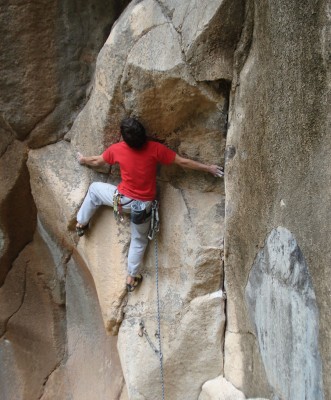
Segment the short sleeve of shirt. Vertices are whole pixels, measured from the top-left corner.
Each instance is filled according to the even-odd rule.
[[[176,156],[176,153],[161,143],[150,141],[144,153],[142,153],[144,158],[147,163],[148,157],[153,156],[158,163],[167,165],[173,163]],[[126,158],[126,163],[130,162],[127,154],[125,157],[123,151],[125,149],[124,142],[120,142],[109,147],[101,154],[103,158],[108,164],[112,165],[119,161],[122,157]]]
[[[103,159],[109,164],[112,165],[115,163],[114,157],[113,146],[111,146],[107,148],[102,154]]]
[[[176,154],[175,152],[164,145],[159,143],[155,143],[157,147],[157,161],[162,164],[171,164],[175,160]]]

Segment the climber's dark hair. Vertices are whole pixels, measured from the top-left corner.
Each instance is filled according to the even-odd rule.
[[[124,140],[130,147],[135,149],[139,149],[143,147],[147,140],[146,132],[144,127],[139,121],[134,118],[125,118],[121,121],[120,128],[121,134]]]

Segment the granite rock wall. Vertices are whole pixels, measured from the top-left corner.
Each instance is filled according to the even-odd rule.
[[[119,139],[118,126],[122,116],[137,116],[147,128],[148,134],[183,155],[205,163],[225,165],[225,182],[203,173],[167,166],[159,170],[161,230],[158,236],[160,319],[166,399],[230,400],[258,397],[273,400],[326,399],[330,398],[330,300],[328,271],[330,232],[328,220],[331,175],[328,102],[330,30],[328,2],[302,2],[278,0],[267,4],[254,0],[241,1],[151,0],[69,3],[8,0],[0,9],[2,44],[1,60],[0,165],[0,359],[5,367],[0,371],[0,382],[4,399],[44,400],[69,399],[153,400],[161,397],[159,358],[152,349],[159,341],[154,334],[157,328],[155,244],[151,242],[144,259],[142,287],[128,296],[125,291],[126,259],[130,239],[128,218],[117,225],[111,209],[102,206],[92,219],[88,233],[79,240],[74,231],[76,214],[91,181],[119,182],[118,169],[94,171],[77,163],[76,152],[94,156]],[[150,338],[139,335],[142,321]]]
[[[300,2],[282,0],[266,4],[258,1],[247,2],[246,19],[235,57],[235,67],[231,98],[226,156],[225,276],[227,293],[227,327],[225,343],[225,377],[247,395],[291,399],[307,398],[330,399],[330,302],[329,273],[330,251],[329,206],[331,193],[329,188],[330,174],[329,97],[330,18],[328,2]]]

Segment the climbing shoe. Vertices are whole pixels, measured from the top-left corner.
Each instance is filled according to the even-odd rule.
[[[139,286],[143,279],[143,276],[140,274],[138,274],[138,275],[134,277],[134,282],[131,284],[127,284],[127,290],[128,292],[132,292]]]
[[[76,226],[76,232],[79,237],[82,237],[85,233],[88,228],[88,225],[87,225],[80,227]]]

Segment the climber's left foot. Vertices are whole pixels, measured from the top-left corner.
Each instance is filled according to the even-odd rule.
[[[86,225],[84,225],[77,223],[76,228],[76,232],[79,237],[83,236],[88,228],[88,224]]]
[[[132,292],[133,291],[139,286],[143,279],[143,276],[140,274],[139,274],[135,276],[134,277],[129,275],[126,282],[127,290],[128,292]]]

